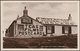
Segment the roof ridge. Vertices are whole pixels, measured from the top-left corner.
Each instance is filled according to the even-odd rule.
[[[48,17],[48,18],[46,18],[44,17],[44,19],[61,19],[61,18],[50,18]],[[43,18],[43,17],[37,17],[37,18]],[[67,18],[66,20],[68,20]],[[64,19],[62,18],[62,19]]]

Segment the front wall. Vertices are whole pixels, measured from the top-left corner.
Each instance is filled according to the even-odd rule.
[[[21,19],[17,19],[17,23],[20,24],[21,24]]]
[[[78,33],[77,29],[78,30],[76,26],[72,26],[72,34],[77,34]]]
[[[65,35],[67,34],[62,34],[62,26],[55,25],[55,33],[53,33],[54,36],[58,36]],[[41,35],[37,34],[36,35],[32,34],[32,35],[29,34],[25,35],[27,34],[21,35],[20,36],[18,31],[15,33],[17,33],[16,36],[19,37],[42,37],[43,36],[43,32]],[[31,25],[42,25],[43,26],[43,30],[42,33],[43,31],[45,35],[46,33],[46,27],[44,26],[40,23],[34,20],[31,21],[33,21]],[[72,32],[72,34],[77,34],[77,27],[75,26],[71,26]],[[19,18],[17,22],[19,24],[21,24],[21,18],[20,20]],[[26,27],[25,24],[23,24],[21,25],[24,25],[24,29]],[[49,35],[50,37],[50,34],[47,34],[47,37]],[[17,30],[18,26],[18,24],[16,29],[17,31],[18,29]],[[27,25],[29,25],[28,23]],[[33,28],[32,27],[32,29],[33,29]],[[27,30],[26,29],[26,31],[27,31]],[[25,31],[24,30],[24,32],[25,32]],[[29,32],[30,32],[30,31],[29,30]]]
[[[62,33],[62,26],[57,26],[56,24],[55,29],[54,37],[55,36],[65,35],[63,34]]]
[[[55,26],[55,31],[54,36],[66,35],[68,34],[62,34],[62,26]],[[76,26],[71,26],[71,34],[77,34],[78,32],[77,33],[78,30]]]
[[[17,27],[16,32],[15,38],[16,37],[28,38],[31,37],[42,37],[44,33],[45,35],[46,33],[46,27],[34,20],[31,21],[33,21],[32,24],[25,24],[21,23],[21,19],[20,18],[17,22],[16,29]],[[24,30],[20,30],[22,31],[18,30],[18,25],[23,25],[24,26]],[[43,30],[39,30],[41,29],[38,27],[43,26]],[[23,34],[18,34],[21,32],[25,33]],[[32,28],[33,25],[34,26],[36,27],[34,28]],[[36,29],[36,31],[32,31],[34,30],[32,29]],[[37,24],[38,28],[36,26]],[[40,32],[39,33],[39,34],[36,33]],[[31,28],[30,27],[28,26],[31,26]],[[36,34],[33,33],[35,32]],[[37,29],[38,29],[38,30],[37,31]]]
[[[46,33],[46,27],[44,26],[40,23],[34,20],[33,21],[33,25],[39,25],[43,26],[43,30],[42,33],[43,31],[45,35]],[[44,34],[40,35],[39,36],[39,37],[43,35]],[[33,35],[34,37],[38,35]]]

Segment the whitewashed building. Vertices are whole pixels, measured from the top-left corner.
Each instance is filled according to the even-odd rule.
[[[72,34],[77,34],[77,25],[75,25],[73,24],[71,15],[70,13],[68,19],[62,19],[48,18],[44,18],[38,17],[35,19],[34,19],[29,16],[28,15],[28,9],[27,11],[25,6],[25,9],[23,11],[23,16],[19,17],[18,15],[18,18],[12,22],[12,23],[6,31],[6,37],[10,37],[21,38],[25,38],[38,37],[43,37],[43,36],[47,37],[50,36],[48,37],[53,36],[58,36]]]
[[[60,35],[77,34],[77,25],[74,25],[74,23],[72,22],[72,17],[71,17],[71,14],[70,13],[68,19],[42,18],[41,17],[36,18],[36,20],[37,20],[42,23],[42,24],[46,26],[46,33],[47,33],[47,35],[49,35],[49,36],[51,35],[51,36],[54,35],[54,36],[60,36]],[[52,34],[52,35],[51,34]]]

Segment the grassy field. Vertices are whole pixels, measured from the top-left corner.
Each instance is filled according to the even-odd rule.
[[[34,38],[8,38],[4,37],[3,40],[4,40],[3,45],[4,48],[77,48],[77,35],[72,35],[68,36],[62,36],[48,37]]]

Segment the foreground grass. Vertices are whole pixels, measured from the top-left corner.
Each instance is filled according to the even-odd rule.
[[[34,38],[8,38],[4,37],[3,40],[4,40],[3,45],[4,48],[77,48],[77,35],[71,35],[69,36],[60,36],[52,37],[48,37]]]

